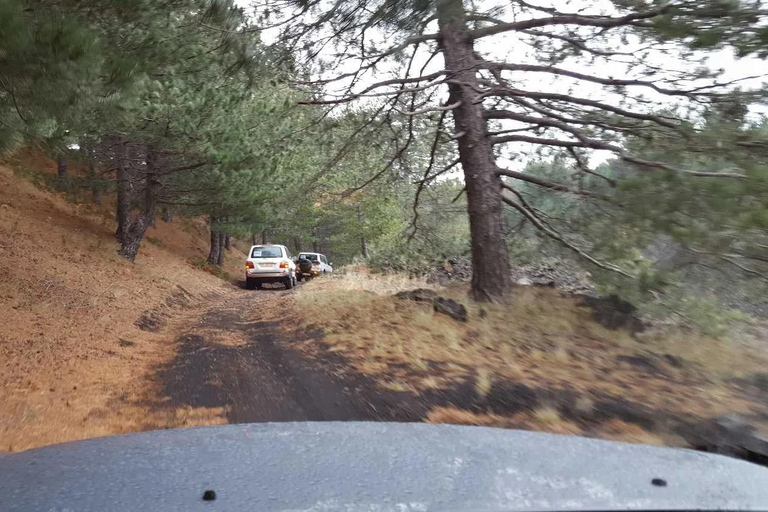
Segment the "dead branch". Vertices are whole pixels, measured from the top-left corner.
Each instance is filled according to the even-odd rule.
[[[451,201],[452,204],[456,203],[460,198],[466,191],[466,187],[463,187]]]
[[[549,237],[559,242],[583,258],[602,269],[617,273],[625,277],[633,279],[635,276],[619,267],[615,265],[603,262],[598,260],[580,248],[565,239],[562,235],[550,228],[544,225],[542,221],[531,211],[525,208],[510,198],[502,195],[502,199],[504,203],[514,208],[524,216],[539,230]]]
[[[412,206],[413,216],[411,223],[406,230],[412,230],[407,239],[407,242],[410,243],[418,230],[418,219],[419,217],[418,208],[420,197],[424,188],[430,179],[430,174],[436,160],[436,156],[443,124],[448,110],[443,110],[437,125],[432,145],[430,149],[430,159],[425,171],[422,179],[418,184],[414,199]],[[449,169],[454,165],[452,164],[446,168]],[[448,172],[444,168],[442,172]]]
[[[597,177],[602,179],[609,183],[610,186],[614,188],[617,186],[616,180],[592,170],[586,164],[581,158],[575,148],[567,148],[567,150],[572,157],[576,163],[577,167],[583,172]]]
[[[612,204],[616,204],[612,198],[604,195],[582,190],[577,190],[560,183],[553,182],[548,180],[520,172],[497,167],[496,173],[501,176],[506,176],[537,185],[543,188],[556,191],[565,192],[580,196],[585,197],[603,200]]]
[[[533,213],[534,209],[527,202],[520,192],[507,183],[500,179],[501,188],[510,192],[514,194],[517,198],[521,206],[527,209]]]
[[[694,253],[712,256],[733,266],[748,274],[756,276],[763,280],[768,281],[768,275],[746,266],[736,261],[731,256],[722,254],[709,252],[710,251],[701,250],[688,247],[687,249]]]
[[[411,116],[421,115],[432,112],[443,112],[452,110],[457,108],[462,105],[461,104],[461,101],[448,105],[432,107],[414,111],[399,112],[404,115]]]

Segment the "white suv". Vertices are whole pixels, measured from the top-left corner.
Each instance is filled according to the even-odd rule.
[[[263,283],[283,283],[287,289],[294,288],[296,281],[295,264],[292,260],[289,250],[284,245],[253,245],[250,250],[245,266],[246,272],[246,288],[251,289],[255,288],[260,289]]]
[[[301,252],[298,257],[300,259],[309,259],[312,263],[312,274],[316,276],[333,272],[333,268],[324,255],[319,253]]]

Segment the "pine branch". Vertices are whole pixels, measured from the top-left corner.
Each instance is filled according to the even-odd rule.
[[[630,52],[626,52],[605,50],[601,50],[587,46],[586,42],[581,40],[554,33],[534,30],[523,30],[522,33],[534,37],[544,37],[563,41],[577,49],[597,56],[604,57],[630,56],[634,57],[636,53]]]
[[[335,104],[348,103],[361,98],[373,98],[393,95],[398,96],[407,93],[413,93],[423,91],[441,85],[444,81],[438,81],[426,85],[397,90],[391,91],[384,91],[372,93],[357,93],[349,95],[340,95],[334,99],[318,100],[301,100],[297,103],[304,105],[331,105]],[[366,90],[372,90],[380,86],[379,84],[375,84]]]
[[[536,91],[529,91],[502,86],[497,86],[481,92],[482,97],[501,97],[528,98],[540,100],[552,100],[567,103],[595,108],[604,111],[609,112],[629,118],[653,122],[661,126],[674,129],[678,128],[680,124],[679,120],[651,114],[645,114],[628,110],[618,107],[597,101],[566,94],[540,92]]]
[[[445,71],[439,71],[428,75],[421,75],[413,77],[397,78],[380,81],[369,86],[359,94],[363,95],[378,88],[394,85],[410,84],[433,80],[440,77],[445,74]],[[302,81],[292,82],[298,85],[314,85],[312,86],[325,85],[340,80],[354,76],[358,71],[338,75],[332,78],[312,81]]]
[[[572,25],[598,27],[606,29],[630,25],[637,21],[649,19],[659,16],[669,10],[671,6],[667,5],[659,8],[637,13],[633,13],[619,17],[594,16],[573,14],[557,15],[541,18],[536,18],[514,22],[500,23],[487,27],[470,31],[468,35],[473,39],[477,39],[512,31],[520,31],[555,25]]]
[[[579,141],[561,141],[557,139],[538,139],[542,142],[535,142],[534,138],[520,135],[509,135],[496,137],[491,140],[492,144],[499,144],[516,141],[530,142],[555,146],[567,147],[570,152],[577,147],[610,151],[626,161],[644,167],[658,169],[701,177],[720,177],[742,179],[748,179],[747,175],[741,173],[728,171],[707,172],[703,171],[694,171],[680,168],[661,162],[643,159],[627,152],[624,148],[589,137],[581,131],[563,122],[520,114],[510,111],[501,111],[497,110],[488,113],[490,118],[499,119],[507,119],[553,127],[575,136]]]
[[[606,78],[568,70],[554,66],[519,64],[500,62],[483,61],[480,69],[545,73],[574,78],[578,80],[616,87],[625,86],[635,86],[649,88],[661,94],[669,96],[680,96],[693,97],[698,96],[729,95],[730,91],[722,93],[704,93],[704,89],[724,88],[742,81],[762,78],[768,75],[764,74],[748,76],[722,83],[716,83],[689,89],[673,89],[661,86],[653,81],[634,79],[626,79]]]
[[[511,99],[511,101],[516,104],[547,117],[572,125],[587,126],[593,126],[600,129],[617,133],[638,135],[643,128],[650,129],[649,125],[641,122],[630,124],[619,123],[612,120],[608,120],[600,121],[596,120],[580,119],[561,115],[557,112],[565,112],[567,111],[550,105],[546,108],[528,101],[522,98]],[[539,99],[538,103],[542,103]]]

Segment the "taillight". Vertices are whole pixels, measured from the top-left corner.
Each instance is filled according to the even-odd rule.
[[[248,269],[254,269],[255,267],[254,263],[249,261],[247,261],[245,265],[245,268]]]
[[[279,264],[279,268],[284,269],[285,269],[289,268],[289,264],[286,262],[282,262]]]

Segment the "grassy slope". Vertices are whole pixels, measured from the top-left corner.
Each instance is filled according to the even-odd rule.
[[[766,371],[767,350],[682,332],[634,337],[626,332],[609,330],[592,321],[591,312],[551,288],[516,287],[513,306],[469,304],[464,287],[437,290],[441,294],[466,303],[471,320],[465,324],[433,312],[431,306],[393,298],[392,292],[425,284],[358,273],[330,280],[313,282],[300,290],[299,303],[325,333],[324,349],[343,354],[351,363],[350,370],[374,377],[383,389],[409,393],[435,405],[428,416],[431,421],[490,425],[572,433],[660,444],[680,444],[680,422],[732,413],[751,415],[759,426],[766,411],[762,391],[739,381]]]
[[[20,175],[44,181],[55,172],[55,163],[28,153],[0,166],[0,319],[0,434],[0,450],[18,450],[55,442],[139,430],[146,425],[184,425],[206,420],[198,411],[176,412],[173,418],[160,417],[143,403],[150,394],[148,375],[155,364],[170,357],[173,349],[168,342],[168,331],[194,319],[196,301],[226,292],[230,285],[208,273],[194,268],[188,261],[206,257],[208,232],[203,222],[182,220],[168,224],[159,221],[149,232],[134,265],[115,255],[113,199],[107,196],[103,207],[74,203],[62,193],[41,190]],[[161,317],[174,308],[177,325],[166,326],[163,335],[139,330],[134,322],[148,310]],[[226,271],[238,276],[244,255],[235,249],[227,257]]]

